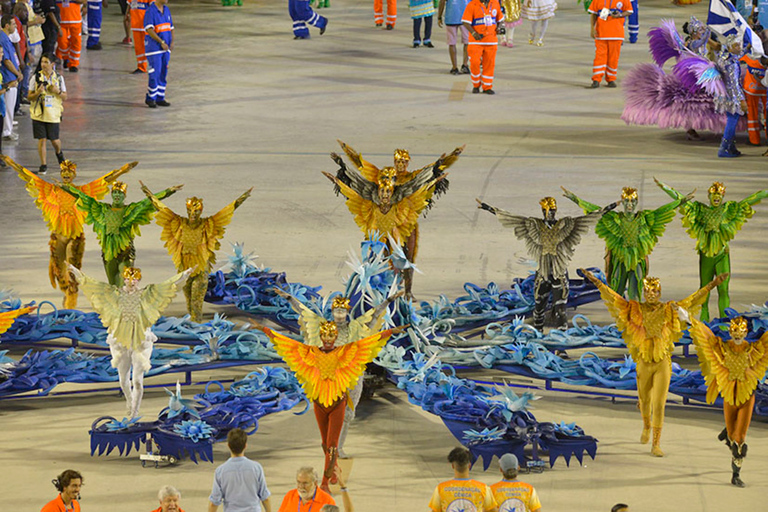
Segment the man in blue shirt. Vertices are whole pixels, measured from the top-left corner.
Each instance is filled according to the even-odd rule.
[[[145,101],[149,108],[167,107],[171,104],[165,100],[167,73],[171,50],[173,45],[173,25],[170,10],[167,6],[167,0],[156,0],[148,6],[144,17],[145,41],[145,53],[148,64],[148,90]]]
[[[231,456],[227,461],[216,469],[214,477],[212,492],[209,498],[208,512],[217,512],[219,506],[223,503],[224,512],[261,512],[262,508],[266,512],[271,512],[271,507],[269,499],[270,493],[267,486],[262,467],[259,463],[250,460],[244,456],[247,443],[247,435],[241,428],[235,428],[228,433],[227,441]]]
[[[2,64],[0,68],[3,84],[5,84],[7,89],[5,97],[6,110],[4,114],[3,133],[4,140],[18,140],[18,135],[12,132],[14,112],[18,90],[17,86],[23,76],[18,69],[18,60],[15,45],[10,41],[10,36],[16,32],[16,23],[13,14],[4,14],[0,20],[0,25],[2,29],[0,32],[0,44],[2,47]]]
[[[469,33],[466,27],[463,26],[461,19],[464,12],[470,0],[440,0],[438,7],[438,26],[443,27],[444,22],[447,30],[447,39],[452,67],[450,71],[451,75],[466,74],[470,73],[468,65],[468,51]],[[457,65],[457,52],[456,47],[459,35],[463,44],[463,63],[460,71]]]

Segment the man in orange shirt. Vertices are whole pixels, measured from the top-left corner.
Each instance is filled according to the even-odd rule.
[[[534,488],[529,484],[517,480],[519,467],[517,458],[514,454],[508,453],[502,456],[499,460],[500,470],[503,476],[503,480],[491,486],[491,490],[498,505],[502,512],[510,511],[519,512],[541,512],[541,505],[538,496]]]
[[[593,69],[591,88],[598,88],[604,75],[607,83],[607,87],[612,88],[616,87],[616,80],[621,47],[624,37],[624,19],[633,13],[632,6],[630,0],[592,0],[588,11],[591,16],[591,36],[595,41],[596,48]]]
[[[56,56],[62,60],[65,68],[69,68],[70,72],[78,72],[82,42],[82,24],[81,7],[87,0],[57,0],[60,12],[60,20],[61,31],[58,41],[58,47],[56,51]]]
[[[82,475],[77,471],[68,469],[61,473],[53,482],[60,494],[56,498],[45,505],[40,512],[80,512],[80,507],[78,500],[83,480]]]
[[[760,112],[766,112],[766,87],[761,82],[765,76],[766,70],[760,61],[760,57],[749,54],[745,54],[740,60],[746,67],[746,72],[744,72],[743,86],[747,108],[747,128],[750,144],[755,145],[760,145],[761,140],[760,131]]]
[[[484,483],[471,479],[469,475],[471,458],[469,450],[464,447],[456,447],[448,454],[448,461],[454,470],[454,478],[441,483],[437,486],[429,503],[430,509],[434,512],[442,512],[460,510],[482,512],[497,512],[497,504],[494,498],[490,487]]]
[[[180,492],[174,487],[169,485],[165,485],[158,491],[158,498],[161,506],[151,512],[185,512],[180,506]]]
[[[145,45],[145,38],[146,34],[144,26],[144,17],[147,9],[151,2],[149,1],[143,1],[131,0],[129,4],[129,10],[130,22],[133,38],[134,48],[137,61],[137,68],[131,73],[135,74],[146,73],[148,69]]]
[[[318,476],[312,467],[302,467],[297,472],[296,478],[297,488],[288,492],[284,498],[278,512],[308,512],[312,510],[320,511],[324,505],[336,505],[335,501],[329,494],[318,487]]]
[[[481,85],[484,94],[495,94],[492,88],[494,75],[495,60],[498,43],[497,32],[499,23],[504,17],[498,0],[471,0],[464,11],[461,22],[470,33],[468,52],[470,64],[470,71],[473,87],[473,93],[479,93]]]

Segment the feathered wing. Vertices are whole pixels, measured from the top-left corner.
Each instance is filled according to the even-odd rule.
[[[263,330],[271,340],[277,352],[283,359],[302,385],[309,400],[317,400],[319,395],[317,390],[321,380],[321,377],[317,362],[317,355],[321,354],[317,348],[299,342],[265,327]]]
[[[750,364],[746,371],[745,376],[749,381],[752,387],[750,391],[753,392],[757,385],[758,381],[762,380],[768,370],[768,331],[765,331],[759,340],[751,344],[750,360]],[[745,400],[749,399],[748,395]]]
[[[181,270],[191,266],[184,266],[183,240],[183,234],[185,219],[168,208],[163,205],[155,214],[155,221],[162,229],[161,236],[161,240],[165,242],[165,246],[177,270]]]
[[[527,251],[531,257],[539,261],[542,253],[542,231],[544,228],[543,221],[532,217],[519,216],[498,208],[494,208],[495,214],[502,226],[513,229],[515,236],[519,239],[525,242]]]
[[[18,317],[22,315],[30,313],[37,308],[34,306],[28,306],[30,307],[25,307],[0,313],[0,334],[6,332],[13,324]]]
[[[681,301],[676,301],[679,306],[688,311],[691,316],[699,316],[701,307],[707,298],[710,291],[707,287],[703,287]]]
[[[673,68],[674,74],[686,88],[693,92],[697,90],[703,90],[714,96],[722,96],[726,95],[726,89],[722,75],[714,63],[705,58],[695,55],[691,55],[677,62]]]
[[[331,156],[339,167],[335,177],[337,182],[334,191],[337,195],[341,192],[339,181],[356,191],[364,197],[372,197],[376,194],[377,186],[376,181],[370,181],[359,174],[359,173],[349,169],[341,158],[333,152]]]
[[[334,377],[330,379],[323,379],[318,389],[320,403],[325,406],[331,405],[345,393],[356,385],[359,378],[364,372],[367,364],[376,357],[391,335],[392,330],[386,330],[347,344],[334,350],[337,358],[337,364]]]
[[[95,280],[77,269],[70,267],[70,270],[80,284],[80,288],[89,300],[101,319],[102,323],[110,333],[114,335],[115,330],[119,327],[121,319],[120,296],[120,289],[116,286]]]
[[[436,161],[413,172],[398,173],[396,185],[401,185],[416,178],[422,182],[417,185],[417,189],[427,182],[439,178],[444,174],[446,170],[456,162],[463,151],[463,146],[455,149],[448,155],[444,154]],[[436,198],[447,192],[449,185],[449,179],[441,179],[435,183],[434,196]],[[432,206],[433,201],[431,198],[428,207]]]
[[[380,170],[376,166],[362,158],[362,156],[352,148],[339,140],[340,146],[360,172],[365,179],[375,184],[378,179]]]
[[[649,43],[649,49],[656,64],[661,67],[670,59],[679,59],[683,53],[691,54],[685,46],[685,42],[680,36],[676,28],[673,20],[661,20],[659,27],[655,27],[648,31]]]
[[[691,314],[691,327],[689,330],[691,337],[696,347],[698,360],[707,386],[707,392],[706,399],[708,403],[714,403],[719,392],[723,389],[721,384],[727,384],[730,373],[724,365],[724,356],[722,350],[721,340],[712,333],[708,326],[695,318]]]
[[[342,182],[337,180],[336,182],[339,187],[341,192],[348,199],[345,203],[352,214],[356,223],[366,235],[372,231],[377,229],[376,215],[377,207],[374,202],[361,196],[361,195]]]
[[[417,190],[399,200],[384,217],[395,216],[389,218],[394,220],[392,229],[388,230],[384,229],[379,230],[385,232],[390,236],[401,241],[406,241],[417,225],[419,216],[428,205],[434,191],[434,184],[436,180],[432,180]]]
[[[367,337],[380,330],[384,322],[384,310],[374,319],[376,308],[371,308],[361,315],[353,319],[349,323],[349,343]]]
[[[325,318],[311,310],[306,305],[299,303],[299,318],[298,320],[301,334],[305,341],[305,344],[318,347],[322,345],[322,342],[320,338],[320,326],[325,320]]]

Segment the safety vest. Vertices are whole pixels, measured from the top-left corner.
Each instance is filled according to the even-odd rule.
[[[743,86],[745,93],[752,95],[766,95],[766,88],[760,82],[765,75],[766,71],[759,59],[754,58],[749,55],[745,55],[740,60],[747,65],[747,71],[744,73]]]

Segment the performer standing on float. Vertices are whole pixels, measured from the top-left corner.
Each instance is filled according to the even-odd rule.
[[[408,151],[397,149],[394,155],[394,167],[379,168],[363,159],[360,154],[339,140],[342,148],[357,168],[360,174],[350,171],[338,155],[331,152],[331,157],[340,167],[335,177],[328,173],[323,174],[336,184],[335,191],[347,197],[346,203],[356,222],[368,239],[373,232],[378,232],[390,251],[393,241],[402,246],[407,259],[414,263],[418,250],[418,218],[422,211],[430,208],[434,203],[433,196],[438,197],[448,189],[445,170],[456,162],[464,147],[457,148],[448,155],[444,154],[435,162],[410,173],[407,169],[410,158]],[[404,269],[403,276],[406,296],[412,298],[413,269]]]
[[[680,207],[683,226],[691,237],[697,241],[696,250],[699,255],[699,271],[701,287],[717,275],[731,272],[729,243],[743,226],[755,213],[752,206],[759,203],[768,196],[768,190],[759,191],[740,201],[723,201],[726,187],[720,182],[714,182],[709,189],[709,205],[696,201],[685,202]],[[718,287],[718,310],[721,318],[726,316],[725,309],[730,306],[728,277]],[[674,199],[683,198],[681,193],[655,179],[658,186]],[[701,321],[709,321],[709,295],[702,306]]]
[[[336,346],[342,346],[352,341],[356,341],[369,336],[380,330],[384,320],[383,316],[391,302],[402,296],[404,292],[399,292],[357,318],[349,319],[350,302],[348,298],[340,296],[335,297],[331,304],[332,322],[336,325],[337,333]],[[299,323],[301,330],[301,334],[306,344],[314,346],[323,346],[320,337],[320,325],[326,321],[324,317],[316,313],[303,304],[295,297],[275,287],[275,293],[289,301],[293,309],[299,316]],[[360,378],[355,386],[349,391],[343,427],[338,442],[338,449],[340,458],[346,458],[343,448],[349,426],[354,419],[356,407],[362,395],[364,379]]]
[[[541,332],[545,324],[545,313],[551,294],[552,298],[552,317],[555,328],[564,329],[568,326],[565,311],[569,293],[567,267],[582,236],[588,232],[590,226],[597,222],[604,213],[618,206],[617,202],[583,216],[556,219],[557,207],[555,199],[551,197],[545,197],[540,202],[544,219],[514,215],[506,211],[489,205],[477,199],[478,208],[486,210],[497,216],[503,226],[514,229],[515,236],[524,241],[529,255],[538,261],[534,284],[534,299],[533,326]]]
[[[319,327],[321,346],[314,346],[297,341],[257,324],[271,339],[277,351],[302,384],[306,395],[314,404],[314,410],[321,436],[325,460],[321,489],[329,492],[329,482],[333,483],[333,475],[338,455],[338,442],[344,420],[348,391],[353,388],[364,372],[367,364],[374,359],[392,334],[397,334],[408,326],[386,330],[341,346],[336,346],[338,332],[335,322],[323,322]]]
[[[751,343],[746,340],[748,329],[747,320],[741,316],[731,319],[729,328],[730,340],[725,340],[714,335],[707,325],[693,318],[687,318],[693,324],[689,331],[695,345],[702,373],[706,380],[707,388],[707,403],[713,404],[719,394],[723,400],[725,427],[717,437],[730,448],[732,455],[732,484],[739,487],[746,486],[740,478],[741,468],[747,453],[746,435],[750,424],[755,402],[755,392],[758,382],[762,380],[768,368],[768,331],[764,333],[758,341]],[[687,317],[687,312],[682,312],[683,317]]]
[[[100,202],[78,189],[66,184],[61,188],[79,199],[77,206],[87,214],[84,222],[91,224],[98,237],[102,250],[102,258],[109,283],[114,286],[121,286],[124,268],[133,266],[135,258],[134,238],[140,234],[139,226],[150,223],[154,214],[154,205],[147,199],[125,205],[125,200],[127,187],[124,183],[115,181],[112,187],[112,204]],[[176,185],[157,194],[157,199],[164,199],[181,189],[184,185]]]
[[[676,208],[690,197],[679,198],[654,210],[643,210],[636,212],[638,201],[637,189],[625,186],[622,191],[621,200],[624,212],[608,212],[597,222],[595,233],[606,242],[606,277],[611,288],[621,295],[627,290],[628,298],[635,300],[640,300],[643,279],[648,273],[648,257],[658,242],[659,237],[664,233],[666,225],[674,218]],[[600,207],[581,199],[561,186],[566,197],[574,202],[587,213],[601,209]]]
[[[122,275],[124,281],[122,287],[94,280],[70,264],[69,268],[77,280],[99,316],[108,333],[107,342],[110,348],[112,366],[117,369],[120,385],[127,403],[127,413],[129,418],[138,417],[143,393],[143,376],[151,367],[150,361],[154,343],[157,339],[151,328],[171,302],[177,291],[177,283],[187,278],[193,269],[189,269],[176,275],[165,281],[140,288],[141,273],[140,269],[132,267],[125,268]]]
[[[178,215],[166,206],[140,181],[141,189],[157,211],[155,221],[162,228],[161,239],[172,258],[178,272],[190,267],[194,269],[183,289],[191,321],[202,322],[203,304],[208,285],[208,276],[216,260],[215,251],[220,250],[220,240],[224,235],[226,226],[231,222],[235,210],[250,196],[252,188],[211,217],[200,218],[203,208],[203,200],[194,196],[186,200],[187,218]]]
[[[648,444],[652,429],[653,437],[651,455],[662,458],[664,454],[660,447],[660,438],[664,420],[665,407],[672,371],[671,354],[685,327],[679,318],[676,308],[680,307],[695,314],[711,290],[727,278],[727,274],[721,275],[682,301],[660,302],[661,288],[658,278],[650,277],[643,279],[645,301],[627,300],[606,285],[589,272],[583,269],[582,273],[597,286],[609,311],[616,321],[617,328],[622,332],[622,336],[636,365],[638,399],[644,427],[639,441],[643,444]]]
[[[83,223],[87,215],[75,205],[78,200],[59,186],[73,186],[86,195],[98,200],[102,199],[109,190],[109,184],[136,166],[139,162],[132,162],[93,181],[82,185],[73,185],[77,167],[73,161],[65,160],[61,165],[61,183],[50,183],[40,178],[5,155],[2,159],[17,171],[19,177],[27,183],[26,189],[33,198],[51,232],[49,244],[50,251],[49,276],[52,287],[58,287],[64,294],[64,309],[74,309],[77,305],[78,286],[68,270],[68,264],[81,268],[85,245],[85,236],[83,230]]]

